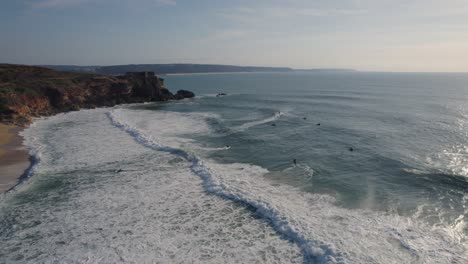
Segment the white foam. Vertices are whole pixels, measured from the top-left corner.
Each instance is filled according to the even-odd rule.
[[[366,262],[379,263],[410,263],[414,262],[431,263],[462,263],[468,261],[467,251],[457,238],[451,234],[449,229],[440,227],[431,227],[410,218],[364,210],[349,210],[335,206],[333,197],[305,193],[291,187],[273,185],[263,177],[267,170],[257,166],[246,164],[218,164],[209,160],[203,160],[183,149],[184,145],[177,144],[169,146],[158,143],[167,139],[158,138],[154,141],[153,136],[144,133],[147,129],[135,126],[135,120],[122,120],[111,112],[109,116],[115,124],[135,137],[137,141],[153,149],[178,155],[191,162],[192,171],[203,179],[203,184],[207,192],[254,207],[258,214],[270,221],[275,230],[296,242],[301,248],[306,260],[319,262],[358,263]],[[270,118],[244,125],[244,129],[258,124],[270,122]],[[182,114],[172,113],[171,121],[177,116]],[[187,124],[186,131],[190,131],[191,127]],[[162,115],[158,120],[165,122]]]
[[[197,96],[197,98],[211,98],[216,97],[221,98],[234,95],[235,94],[226,94],[220,95],[217,93],[209,93],[205,94],[202,94]]]
[[[0,204],[1,236],[0,254],[8,257],[9,262],[50,263],[54,262],[105,263],[126,262],[148,263],[157,260],[163,262],[186,262],[205,263],[300,262],[297,249],[275,235],[264,222],[255,220],[243,207],[232,204],[229,199],[255,209],[257,214],[268,220],[277,232],[294,241],[301,249],[306,262],[331,263],[467,263],[467,252],[457,237],[458,224],[452,229],[429,226],[409,218],[363,210],[349,210],[335,206],[333,197],[302,192],[289,186],[273,184],[265,177],[266,169],[250,164],[223,164],[200,159],[191,148],[197,144],[183,136],[191,132],[205,133],[210,131],[203,121],[206,115],[118,109],[105,114],[109,110],[98,109],[67,114],[40,121],[25,131],[26,143],[40,154],[41,160],[28,184],[17,190],[20,198],[49,182],[67,180],[70,188],[61,196],[62,189],[42,193],[39,199],[26,203],[17,202],[14,195]],[[224,200],[206,194],[204,190],[225,198]],[[107,117],[111,118],[114,124],[126,132],[111,126]],[[170,128],[162,125],[171,123],[175,133],[171,134]],[[11,221],[18,222],[10,229],[6,229]],[[124,172],[116,173],[116,168],[124,168]]]
[[[207,147],[197,146],[193,146],[195,149],[207,152],[219,151],[232,149],[231,148],[231,146],[215,147]]]
[[[300,163],[296,165],[293,165],[283,170],[283,174],[288,175],[292,174],[301,177],[306,180],[310,182],[312,181],[314,174],[314,170],[309,165],[302,163]]]
[[[243,124],[234,128],[232,129],[237,132],[244,131],[250,128],[260,125],[276,121],[277,120],[285,114],[282,112],[278,112],[272,115],[273,116],[268,117],[258,120],[250,121]]]
[[[297,246],[278,236],[266,222],[258,219],[247,209],[232,202],[206,193],[202,186],[200,178],[192,173],[189,167],[193,164],[184,160],[176,150],[175,155],[143,147],[134,140],[145,142],[145,138],[132,137],[110,123],[105,110],[97,109],[66,114],[39,121],[25,131],[26,143],[42,157],[30,181],[0,203],[0,257],[7,263],[260,263],[302,263],[303,258]],[[185,140],[165,139],[167,143],[184,145]],[[120,117],[133,117],[116,109],[115,114],[121,113]],[[152,131],[164,135],[164,130]],[[169,147],[162,147],[166,150],[174,150]],[[143,123],[152,127],[152,123]]]
[[[158,111],[156,115],[154,111],[129,110],[121,109],[117,109],[109,113],[113,120],[131,120],[132,126],[142,128],[146,137],[150,137],[148,140],[155,142],[160,146],[177,147],[193,142],[191,139],[184,137],[184,134],[206,134],[210,132],[210,129],[208,125],[205,121],[206,118],[216,118],[217,115],[206,113],[199,113],[195,114],[191,113],[187,113],[175,114],[174,112],[162,111]]]
[[[467,142],[468,134],[468,109],[464,104],[453,109],[460,116],[457,120],[459,128],[454,130],[451,126],[446,128],[450,131],[451,136],[454,136],[457,144],[447,146],[441,151],[428,159],[428,164],[431,166],[444,173],[448,173],[463,176],[468,178],[468,140]],[[452,108],[453,106],[448,107]]]
[[[468,146],[461,144],[453,146],[449,149],[443,151],[439,156],[439,162],[442,163],[439,167],[446,168],[452,173],[457,175],[461,175],[467,177],[468,177]]]
[[[412,168],[404,168],[403,170],[406,172],[418,175],[423,175],[428,173],[428,172],[423,170]]]

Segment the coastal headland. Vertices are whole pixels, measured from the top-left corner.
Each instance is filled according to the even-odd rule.
[[[174,94],[165,87],[163,79],[158,77],[152,72],[129,72],[124,75],[116,76],[82,73],[62,72],[43,67],[6,64],[0,64],[0,193],[8,190],[17,183],[18,179],[30,165],[28,152],[22,147],[22,139],[19,133],[23,128],[32,122],[33,118],[53,115],[58,113],[100,107],[110,107],[119,104],[175,100],[194,97],[193,92],[181,90]]]

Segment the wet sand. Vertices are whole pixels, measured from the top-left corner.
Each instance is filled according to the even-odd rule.
[[[22,137],[17,134],[24,128],[16,126],[0,124],[0,194],[10,189],[18,182],[19,178],[23,175],[30,165],[30,158],[28,153],[22,145]]]

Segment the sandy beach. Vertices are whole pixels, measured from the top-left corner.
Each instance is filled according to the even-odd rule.
[[[24,148],[22,145],[22,137],[17,134],[24,128],[16,126],[0,124],[0,194],[8,190],[16,184],[21,176],[26,171],[30,164],[28,152]]]

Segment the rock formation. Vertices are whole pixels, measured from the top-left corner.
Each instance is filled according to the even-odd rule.
[[[184,90],[178,90],[176,94],[174,95],[174,99],[178,100],[186,98],[191,98],[195,97],[195,94],[192,92]]]
[[[160,101],[175,100],[194,97],[192,92],[181,90],[174,95],[164,86],[164,80],[156,76],[151,72],[128,73],[122,76],[113,76],[77,73],[61,72],[41,67],[18,65],[0,64],[0,122],[20,124],[27,123],[34,117],[51,115],[56,113],[103,106],[111,106],[124,103],[138,103],[152,101]]]

